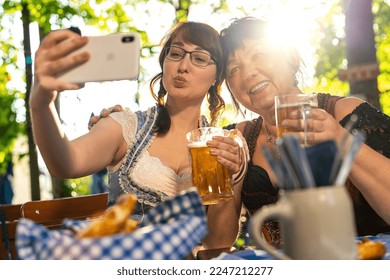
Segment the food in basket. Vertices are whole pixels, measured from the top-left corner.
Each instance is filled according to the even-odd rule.
[[[359,259],[364,260],[369,260],[382,259],[386,253],[386,248],[384,243],[380,242],[376,242],[366,237],[364,237],[362,241],[358,242],[357,247],[357,248]]]
[[[136,196],[129,194],[123,194],[118,198],[117,203],[110,207],[101,219],[93,221],[84,229],[80,231],[77,235],[78,238],[93,238],[117,234],[120,233],[128,233],[132,232],[137,228],[139,223],[136,221],[131,219],[130,216],[137,202]]]

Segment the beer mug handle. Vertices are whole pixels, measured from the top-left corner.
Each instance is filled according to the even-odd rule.
[[[310,116],[311,112],[311,108],[310,104],[304,104],[301,109],[301,112],[304,123],[304,146],[307,146],[308,144],[307,139],[309,131],[308,128],[308,119]]]
[[[291,258],[282,252],[278,251],[278,249],[268,243],[262,235],[261,231],[261,227],[266,220],[277,217],[283,220],[284,219],[288,220],[292,218],[292,208],[287,201],[280,201],[277,203],[272,205],[268,205],[263,207],[255,213],[253,217],[251,217],[250,231],[252,236],[258,247],[268,252],[272,256],[277,259],[284,260],[291,260]]]

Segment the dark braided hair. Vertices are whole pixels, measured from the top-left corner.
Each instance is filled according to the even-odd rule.
[[[217,119],[220,111],[224,109],[225,105],[224,101],[220,94],[221,90],[221,85],[223,81],[223,56],[218,32],[210,26],[206,24],[197,22],[182,22],[177,24],[174,29],[163,37],[162,42],[162,49],[159,58],[159,63],[162,70],[167,51],[167,50],[171,45],[175,38],[179,37],[186,42],[199,46],[208,51],[215,60],[217,69],[216,82],[208,91],[207,98],[209,105],[208,109],[210,110],[211,124],[215,125]],[[150,84],[150,88],[153,98],[157,101],[158,111],[158,116],[155,128],[155,132],[166,133],[170,127],[170,117],[164,103],[164,99],[167,92],[163,85],[162,80],[163,72],[161,72],[152,78]],[[159,89],[156,95],[154,90],[154,86],[159,80]]]

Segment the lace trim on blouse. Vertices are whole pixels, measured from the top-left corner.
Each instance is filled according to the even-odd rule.
[[[147,150],[157,135],[153,131],[157,115],[156,107],[153,107],[143,113],[139,111],[135,113],[127,109],[122,112],[113,114],[112,117],[121,124],[123,131],[123,136],[128,146],[127,152],[118,170],[114,171],[111,175],[113,184],[118,184],[122,192],[127,193],[131,193],[137,196],[139,202],[153,207],[168,198],[173,196],[179,192],[192,186],[190,169],[181,176],[177,175],[173,170],[162,163],[159,158],[151,156]],[[116,181],[114,177],[117,177]]]

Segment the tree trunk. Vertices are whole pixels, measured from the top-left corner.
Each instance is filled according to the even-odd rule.
[[[40,186],[39,177],[40,173],[39,170],[37,153],[32,131],[30,114],[29,101],[30,93],[32,82],[32,62],[30,40],[29,23],[30,25],[30,14],[26,3],[22,3],[22,17],[23,25],[24,41],[23,39],[24,47],[25,62],[26,74],[26,93],[25,97],[26,115],[26,133],[28,138],[29,156],[30,177],[31,197],[32,200],[40,200]]]
[[[375,39],[373,27],[372,0],[344,0],[345,11],[346,47],[346,54],[348,62],[348,68],[360,65],[372,65],[377,63],[376,54]],[[350,94],[358,96],[364,99],[377,108],[381,110],[379,99],[379,93],[377,81],[377,76],[366,79],[354,80],[349,80],[350,88]]]

